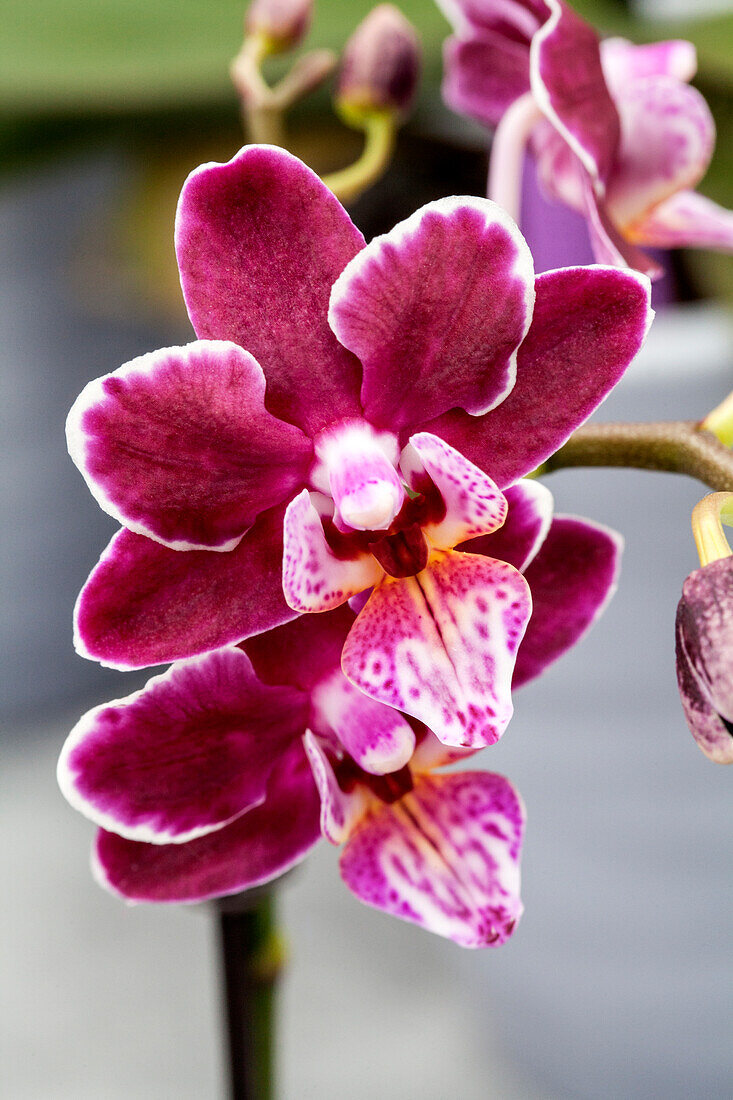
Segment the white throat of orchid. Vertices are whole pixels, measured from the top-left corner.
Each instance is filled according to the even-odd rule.
[[[316,441],[316,454],[319,462],[311,477],[315,487],[330,494],[336,506],[335,520],[355,530],[387,530],[401,509],[405,498],[405,491],[396,467],[399,457],[398,439],[390,433],[378,433],[366,422],[352,421],[324,433]]]

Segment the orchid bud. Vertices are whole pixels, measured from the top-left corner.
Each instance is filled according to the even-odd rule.
[[[245,18],[245,31],[250,36],[258,35],[267,41],[268,53],[277,53],[291,49],[302,41],[309,27],[313,6],[313,0],[252,0]]]
[[[682,597],[678,606],[676,624],[677,677],[683,709],[688,725],[701,750],[715,763],[733,763],[733,556],[726,556],[705,565],[691,574],[684,583]]]
[[[414,99],[421,66],[421,52],[419,39],[412,25],[396,7],[385,3],[374,8],[358,27],[346,44],[337,81],[336,104],[340,110],[350,114],[366,111],[395,111],[401,114],[407,113]]]

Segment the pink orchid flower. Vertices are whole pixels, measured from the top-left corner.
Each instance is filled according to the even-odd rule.
[[[495,742],[509,720],[511,668],[531,608],[527,582],[512,566],[451,548],[500,527],[508,506],[501,490],[535,468],[590,414],[621,376],[643,342],[651,317],[647,279],[611,268],[571,268],[534,277],[530,253],[514,223],[493,202],[474,198],[438,200],[367,246],[337,200],[308,168],[280,148],[246,147],[228,164],[205,165],[188,177],[178,209],[176,240],[184,294],[198,341],[141,357],[86,388],[70,413],[69,449],[101,505],[124,523],[91,576],[76,606],[76,644],[80,653],[116,667],[137,667],[195,656],[277,626],[303,611],[327,611],[366,589],[374,589],[346,644],[343,671],[367,692],[425,722],[448,744],[475,745]]]
[[[471,947],[498,945],[509,937],[521,912],[518,868],[524,816],[520,800],[508,780],[479,770],[449,775],[435,769],[472,755],[471,750],[447,749],[419,722],[366,696],[346,680],[340,669],[340,653],[356,614],[346,605],[324,615],[303,617],[230,648],[179,663],[129,697],[94,709],[81,719],[63,749],[58,769],[60,785],[70,803],[102,827],[95,843],[94,868],[100,884],[131,901],[194,902],[247,889],[281,875],[306,855],[320,834],[343,847],[340,866],[345,883],[362,901]],[[612,593],[618,569],[619,541],[613,533],[572,516],[550,518],[536,507],[535,487],[521,484],[509,490],[513,505],[505,528],[480,540],[482,553],[507,559],[526,573],[535,594],[535,611],[520,650],[514,677],[518,685],[539,674],[586,631]]]
[[[599,262],[634,267],[655,277],[662,272],[638,245],[666,248],[699,247],[727,250],[733,249],[733,214],[692,191],[705,173],[714,150],[714,122],[703,96],[688,84],[697,69],[693,44],[678,40],[638,46],[619,38],[604,41],[561,0],[437,0],[457,32],[446,44],[444,96],[450,107],[496,129],[488,193],[516,216],[519,209],[522,162],[527,141],[536,159],[539,177],[548,193],[586,216],[594,254]]]

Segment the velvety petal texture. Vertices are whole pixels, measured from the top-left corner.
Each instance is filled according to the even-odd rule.
[[[111,374],[88,384],[73,406],[67,422],[69,451],[101,506],[132,531],[148,535],[178,550],[201,548],[232,549],[262,511],[289,498],[304,483],[312,455],[311,443],[298,429],[273,417],[264,409],[265,377],[258,363],[239,346],[221,341],[200,341],[185,347],[162,349],[134,360]]]
[[[264,513],[233,551],[221,554],[208,551],[175,551],[124,529],[114,536],[79,596],[75,612],[75,647],[81,655],[118,669],[140,668],[190,657],[225,646],[288,621],[296,614],[285,602],[282,586],[282,533],[284,510],[281,506]]]
[[[650,307],[650,284],[645,277],[611,268],[578,267],[543,273],[536,278],[536,299],[532,326],[518,353],[517,381],[510,395],[484,418],[472,418],[457,410],[424,425],[425,429],[445,440],[471,461],[489,473],[500,489],[532,471],[561,446],[571,434],[595,409],[622,376],[643,343],[654,313]]]
[[[496,743],[512,716],[510,688],[516,653],[531,611],[530,589],[521,574],[508,564],[470,554],[436,553],[425,570],[416,576],[397,581],[387,578],[377,587],[356,620],[343,649],[342,667],[347,677],[372,698],[410,714],[428,726],[444,743],[468,748]]]
[[[266,687],[259,682],[247,657],[237,648],[176,665],[128,698],[97,707],[83,717],[67,739],[58,766],[59,786],[70,804],[100,825],[130,839],[158,844],[187,841],[216,829],[265,800],[268,778],[288,746],[299,739],[307,721],[307,698],[300,692],[288,687]]]
[[[344,604],[324,615],[299,615],[284,625],[252,636],[241,643],[241,648],[247,653],[258,676],[264,683],[291,685],[309,693],[320,681],[329,677],[339,668],[343,644],[356,616],[348,605]]]
[[[413,791],[392,805],[383,805],[366,817],[345,845],[340,862],[342,878],[361,901],[453,940],[462,946],[475,948],[501,945],[510,937],[523,910],[519,895],[519,857],[525,816],[518,794],[505,778],[489,773],[466,772],[448,776],[420,777]]]
[[[484,32],[478,38],[448,38],[444,48],[444,64],[445,74],[442,91],[446,104],[459,114],[467,115],[488,126],[495,126],[515,100],[530,90],[528,44],[517,42],[496,33]]]
[[[542,27],[533,37],[530,48],[530,76],[532,91],[540,108],[565,138],[601,193],[613,164],[620,137],[620,124],[617,110],[604,80],[598,38],[594,30],[559,0],[545,0],[550,16]]]
[[[733,557],[727,557],[708,564],[690,575],[684,583],[682,597],[678,606],[676,624],[677,675],[682,705],[688,725],[701,750],[715,763],[733,764],[733,618],[730,613],[733,602]]]
[[[515,689],[540,674],[570,647],[577,643],[605,608],[617,586],[623,542],[618,534],[599,525],[570,516],[556,516],[539,551],[524,572],[532,593],[533,611],[517,656],[512,685]]]
[[[271,774],[265,801],[217,831],[183,844],[151,844],[129,840],[106,830],[99,831],[93,854],[93,870],[100,885],[130,901],[163,903],[196,902],[238,892],[264,883],[281,875],[305,857],[320,836],[320,808],[318,794],[301,743],[295,743]]]
[[[199,338],[230,340],[252,353],[263,367],[267,380],[267,409],[312,434],[345,416],[358,416],[361,373],[357,360],[338,343],[326,320],[331,286],[365,242],[338,201],[311,169],[283,149],[267,146],[248,146],[226,164],[205,164],[187,178],[180,198],[176,226],[176,248],[184,296],[193,325]]]
[[[336,282],[331,295],[329,321],[340,341],[360,358],[364,366],[362,402],[368,421],[391,430],[408,426],[457,406],[473,414],[482,414],[502,400],[514,384],[517,350],[531,322],[534,293],[534,273],[531,255],[515,224],[499,206],[481,198],[447,198],[429,203],[389,233],[370,242],[348,266]]]
[[[283,589],[287,603],[298,612],[320,612],[330,610],[345,602],[351,596],[376,583],[384,572],[370,553],[355,550],[352,558],[339,558],[328,545],[320,517],[306,489],[287,507],[284,523]]]

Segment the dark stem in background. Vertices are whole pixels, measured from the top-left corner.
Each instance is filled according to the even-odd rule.
[[[276,982],[281,965],[281,948],[274,921],[274,900],[271,892],[264,892],[257,896],[241,895],[235,898],[223,899],[217,906],[222,965],[224,1001],[223,1005],[227,1026],[227,1046],[231,1100],[274,1100],[274,1015]]]
[[[614,423],[586,425],[576,430],[566,443],[541,467],[538,473],[543,474],[566,467],[581,466],[616,466],[682,473],[695,478],[717,491],[733,491],[733,451],[710,432],[701,428],[698,422],[671,421],[655,423]]]

